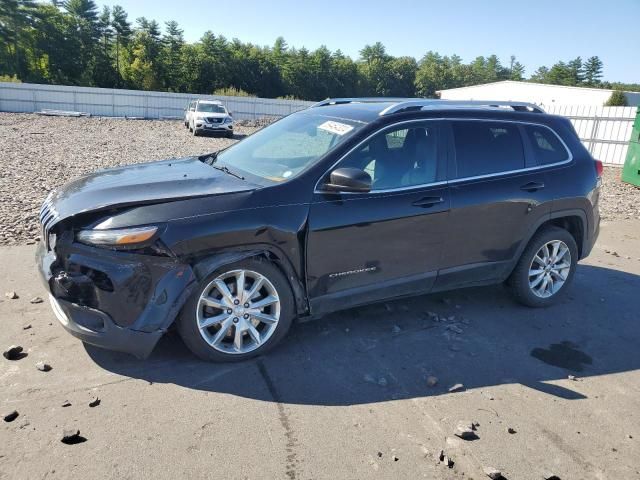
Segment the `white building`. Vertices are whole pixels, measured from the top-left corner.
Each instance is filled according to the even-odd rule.
[[[501,81],[492,83],[471,86],[437,91],[441,99],[456,100],[486,100],[509,101],[524,101],[536,104],[544,108],[556,105],[584,105],[603,106],[610,96],[613,90],[555,85],[516,81]],[[640,106],[640,92],[624,92],[629,106]]]

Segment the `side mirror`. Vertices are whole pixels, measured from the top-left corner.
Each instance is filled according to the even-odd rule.
[[[371,176],[363,170],[355,168],[339,168],[331,172],[329,182],[324,185],[325,190],[336,192],[356,192],[365,193],[371,191],[372,181]]]

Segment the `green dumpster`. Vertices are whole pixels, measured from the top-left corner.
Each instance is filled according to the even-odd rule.
[[[623,181],[640,187],[640,109],[639,107],[633,127],[631,138],[629,142],[628,150],[624,166],[621,177]]]

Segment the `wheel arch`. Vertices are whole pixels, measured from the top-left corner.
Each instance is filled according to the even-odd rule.
[[[192,268],[197,280],[201,280],[220,268],[226,265],[253,258],[262,260],[270,263],[276,266],[285,277],[293,294],[295,309],[297,315],[304,315],[309,312],[309,308],[305,289],[303,284],[296,274],[295,270],[285,255],[280,252],[275,251],[264,246],[255,246],[247,249],[222,252],[214,254],[198,259],[192,263]]]
[[[521,242],[515,255],[511,267],[505,276],[509,277],[525,249],[535,235],[541,230],[547,227],[552,226],[558,227],[568,231],[575,239],[578,249],[579,254],[578,259],[583,258],[583,254],[584,242],[587,237],[587,231],[588,225],[586,213],[580,209],[569,209],[567,210],[555,211],[539,219],[530,229],[526,238]]]

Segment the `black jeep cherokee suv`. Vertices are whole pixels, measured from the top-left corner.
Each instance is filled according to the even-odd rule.
[[[510,102],[456,102],[410,99],[333,99],[284,118],[219,153],[115,168],[80,178],[49,194],[41,210],[43,235],[37,259],[57,318],[70,333],[89,343],[146,357],[174,321],[187,346],[202,359],[227,361],[244,359],[265,352],[283,338],[295,318],[316,317],[336,310],[399,297],[507,281],[519,302],[532,307],[548,306],[564,293],[574,274],[578,260],[589,254],[599,232],[598,201],[602,166],[584,149],[568,119],[549,115],[533,105]]]

